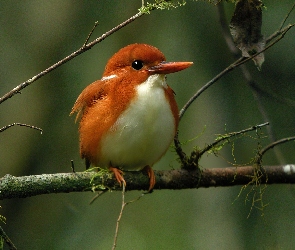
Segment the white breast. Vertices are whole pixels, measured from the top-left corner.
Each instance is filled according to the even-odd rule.
[[[173,139],[175,130],[174,118],[168,101],[165,96],[164,88],[167,88],[164,75],[152,75],[143,83],[136,87],[137,97],[131,103],[128,109],[125,110],[107,134],[102,140],[101,147],[100,165],[107,167],[110,163],[115,167],[119,167],[125,170],[139,170],[143,168],[147,165],[153,165],[167,150]]]

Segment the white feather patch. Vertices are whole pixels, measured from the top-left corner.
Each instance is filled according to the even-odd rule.
[[[175,124],[173,115],[168,101],[166,97],[164,88],[167,88],[164,75],[152,75],[143,83],[136,87],[137,94],[135,99],[131,102],[129,107],[125,110],[102,140],[101,146],[101,154],[100,163],[105,167],[109,166],[110,162],[114,167],[120,167],[125,170],[139,170],[143,168],[147,165],[153,165],[168,149],[173,139],[175,130]]]
[[[118,76],[114,74],[115,75],[111,75],[107,76],[101,78],[101,81],[109,80],[110,79],[115,78]]]

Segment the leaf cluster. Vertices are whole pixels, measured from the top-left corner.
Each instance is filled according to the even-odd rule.
[[[148,1],[145,5],[143,1],[143,5],[139,10],[140,12],[146,14],[150,14],[150,11],[157,9],[159,10],[163,10],[167,9],[168,10],[172,8],[176,8],[182,6],[184,6],[186,3],[186,1],[184,0],[182,2],[178,1],[168,0],[155,0],[154,3],[149,3]]]

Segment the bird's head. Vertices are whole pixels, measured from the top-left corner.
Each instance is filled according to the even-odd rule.
[[[190,62],[167,62],[165,57],[163,53],[155,47],[145,44],[132,44],[125,47],[120,50],[110,58],[107,64],[104,72],[103,77],[115,77],[121,75],[127,75],[133,78],[137,78],[141,82],[147,79],[149,76],[157,74],[163,74],[163,75],[180,71],[189,67],[194,63]]]

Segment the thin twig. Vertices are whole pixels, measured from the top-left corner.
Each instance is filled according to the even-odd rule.
[[[179,113],[179,118],[181,119],[188,108],[195,100],[197,98],[207,89],[214,83],[227,73],[236,68],[239,63],[244,61],[246,59],[243,57],[241,57],[221,72],[208,82],[195,93],[182,108]]]
[[[123,183],[122,196],[122,204],[120,212],[117,220],[115,233],[114,238],[114,240],[112,250],[114,250],[116,248],[118,235],[120,222],[122,217],[124,208],[129,204],[139,200],[141,198],[148,193],[142,193],[140,196],[133,200],[126,202],[125,201],[125,186]]]
[[[99,21],[96,21],[92,29],[88,35],[88,37],[87,37],[85,42],[84,43],[82,47],[85,47],[89,40],[95,29],[99,23],[97,22]]]
[[[295,3],[293,3],[293,4],[289,11],[282,22],[280,27],[279,30],[281,30],[282,29],[284,25],[291,13],[294,9],[295,7]]]
[[[0,227],[0,237],[4,239],[4,240],[8,246],[10,250],[15,250],[17,249],[13,243],[7,235],[1,226]]]
[[[102,191],[98,191],[96,195],[90,200],[89,205],[93,204],[95,200],[101,196],[101,195],[106,193],[108,190],[104,190]]]
[[[6,130],[11,127],[16,126],[14,125],[22,126],[30,128],[37,130],[39,130],[41,133],[41,135],[43,131],[42,129],[35,126],[30,125],[21,123],[12,123],[14,124],[7,125],[1,128],[0,129],[0,133]]]
[[[124,209],[126,205],[125,200],[125,185],[123,182],[122,197],[122,204],[120,212],[117,220],[115,233],[113,245],[112,250],[114,250],[116,248],[117,240],[118,236],[119,226],[123,212]]]
[[[145,14],[140,12],[108,31],[98,38],[91,42],[80,48],[76,51],[72,53],[68,56],[56,63],[51,66],[28,80],[22,83],[17,86],[0,98],[0,104],[10,98],[14,96],[15,94],[20,93],[20,91],[48,73],[57,68],[81,54],[90,49],[95,45],[99,43],[109,36],[111,35],[125,26]]]
[[[271,43],[262,50],[253,55],[254,56],[248,57],[241,62],[237,63],[235,66],[237,67],[251,60],[260,54],[266,51],[267,50],[282,39],[285,35],[291,28],[295,26],[295,24],[290,24],[287,26],[282,30],[281,31],[278,36],[279,36],[276,40]]]
[[[272,35],[268,38],[266,39],[266,43],[270,42],[271,41],[277,37],[280,36],[280,37],[270,44],[264,48],[264,49],[250,57],[246,58],[245,57],[241,57],[208,82],[195,93],[182,108],[179,113],[179,119],[181,120],[184,114],[191,104],[207,89],[218,80],[226,74],[241,65],[252,59],[261,53],[262,53],[271,47],[280,40],[284,37],[284,36],[295,24],[290,24],[284,28],[277,31]],[[175,147],[178,148],[177,152],[181,160],[185,158],[181,158],[184,154],[180,146],[181,145],[178,138],[178,134],[175,135],[174,141]],[[230,48],[235,55],[236,51],[230,45]]]
[[[273,148],[278,145],[284,143],[292,141],[295,141],[295,136],[291,137],[289,137],[281,139],[272,143],[265,147],[259,152],[260,158],[262,158],[262,157],[269,149]]]
[[[262,53],[271,47],[280,40],[284,37],[284,36],[295,24],[290,24],[287,26],[282,30],[278,32],[275,32],[276,35],[272,37],[274,38],[280,36],[279,38],[264,48],[264,49],[250,57],[244,58],[246,57],[241,57],[221,72],[208,82],[193,95],[183,107],[180,111],[179,114],[180,119],[181,119],[188,108],[195,100],[197,98],[207,89],[214,83],[226,74],[239,66],[251,60],[255,57],[261,53]]]
[[[255,89],[255,91],[259,93],[259,95],[263,96],[269,99],[274,100],[279,103],[289,106],[291,106],[295,107],[295,100],[288,98],[284,96],[280,96],[279,94],[274,92],[267,89],[262,88],[255,82],[251,76],[250,74],[249,77],[250,75],[249,79],[247,75],[245,75],[246,79],[249,83],[251,86],[251,87]],[[242,71],[245,65],[242,65],[241,67]],[[267,119],[268,121],[270,120],[268,119]]]
[[[236,61],[221,72],[208,82],[195,93],[182,108],[179,113],[179,120],[181,120],[183,116],[186,111],[195,100],[207,89],[218,80],[227,73],[234,69],[236,64],[245,59],[244,58],[243,56]],[[174,144],[176,149],[176,153],[177,153],[183,165],[185,164],[185,160],[186,156],[184,152],[181,147],[181,144],[178,138],[178,134],[177,132],[174,138]]]
[[[261,96],[265,92],[259,88],[256,83],[253,79],[250,72],[244,63],[240,68],[241,68],[243,75],[251,89],[254,97],[257,103],[258,108],[264,120],[265,121],[270,122],[270,119],[265,108],[261,100]],[[236,47],[233,41],[229,31],[225,16],[224,5],[219,3],[218,7],[218,11],[220,24],[222,28],[222,32],[225,40],[232,54],[235,58],[239,55],[239,51]],[[282,30],[282,25],[276,33],[273,33],[277,35],[272,35],[266,39],[267,44],[272,40],[280,35],[281,37],[276,40],[275,42],[279,41],[282,37],[290,28],[288,26]],[[284,156],[279,148],[276,148],[274,152],[278,160],[279,160],[282,165],[284,161]],[[271,125],[266,127],[271,141],[274,142],[276,139],[275,134],[273,130]],[[292,8],[282,23],[283,25],[291,12],[293,8]],[[274,43],[267,46],[269,47],[273,45]]]
[[[265,126],[269,125],[269,123],[267,122],[265,123],[254,126],[251,127],[237,132],[233,132],[226,134],[222,136],[221,137],[221,138],[217,140],[213,143],[207,146],[199,152],[199,157],[203,154],[211,149],[217,145],[221,142],[230,138],[236,136],[243,134],[244,134],[251,131],[256,130]]]

